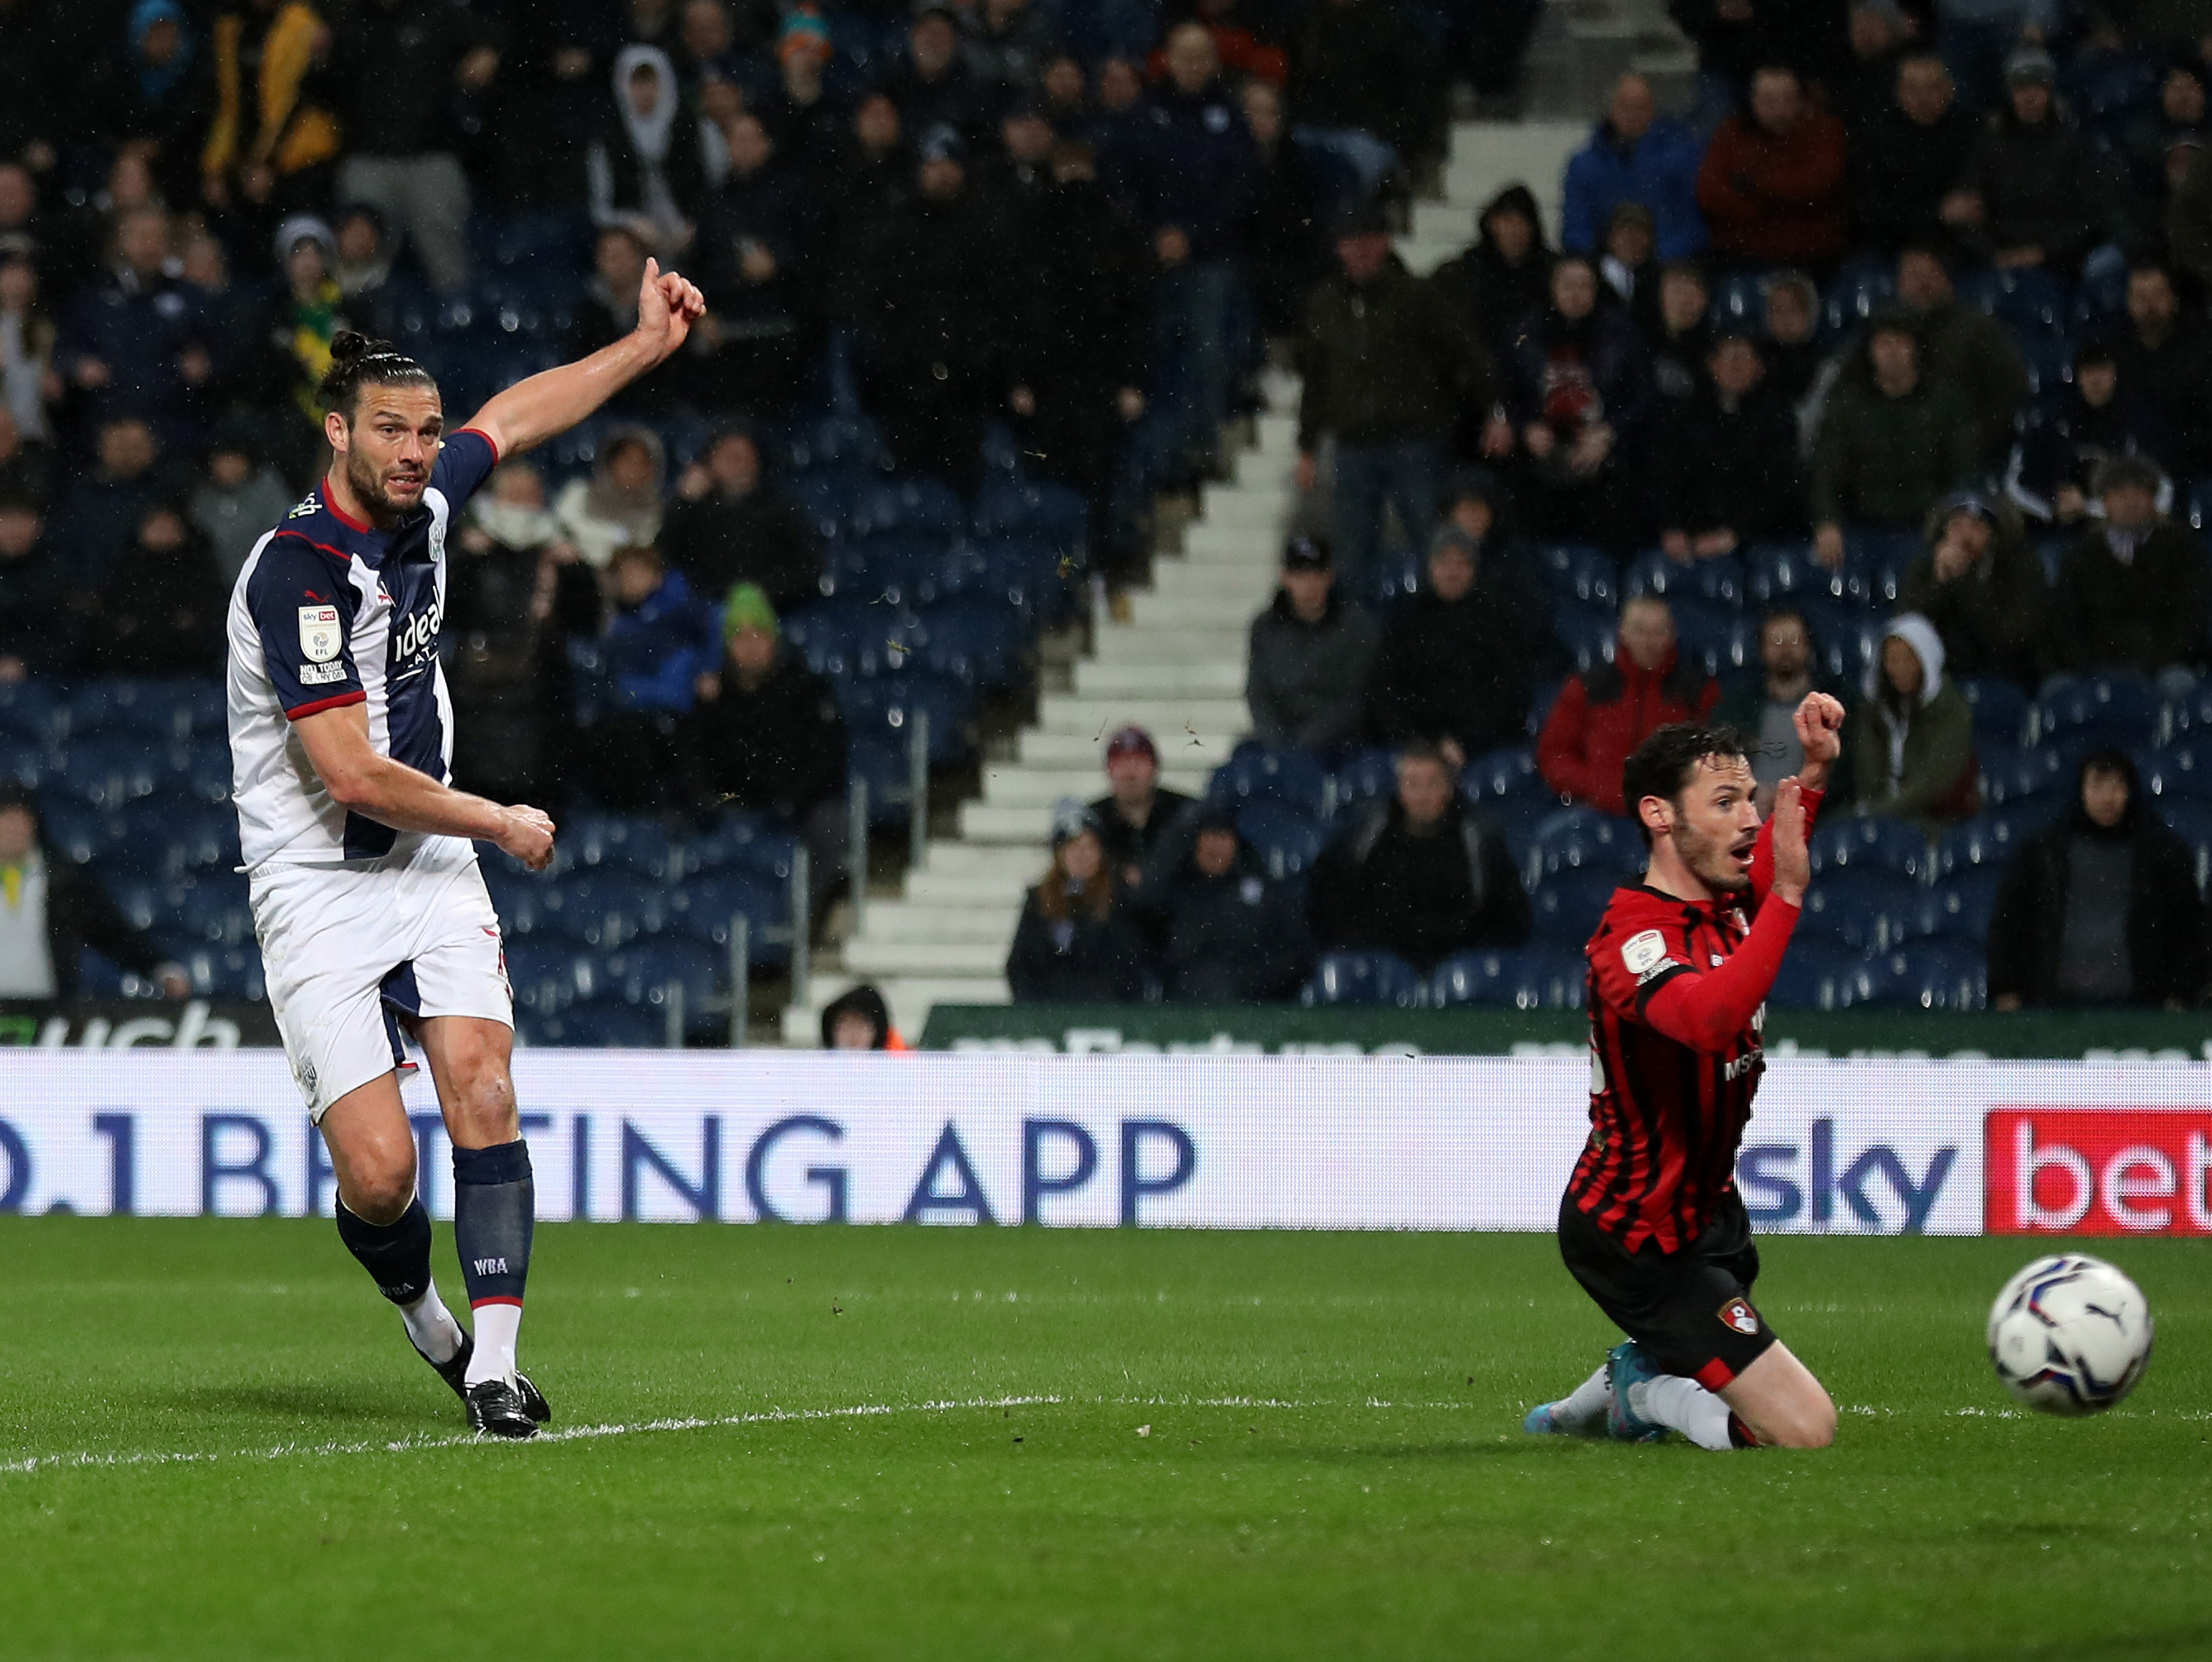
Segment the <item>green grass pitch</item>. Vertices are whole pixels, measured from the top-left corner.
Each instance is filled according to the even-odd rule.
[[[2212,1656],[2212,1248],[2185,1241],[2112,1244],[2152,1300],[2160,1344],[2145,1383],[2118,1412],[2086,1423],[2011,1415],[1980,1350],[1987,1300],[2033,1249],[2021,1240],[1771,1239],[1760,1303],[1844,1407],[1838,1446],[1804,1456],[1568,1443],[1521,1435],[1522,1409],[1579,1379],[1608,1339],[1542,1238],[605,1226],[541,1230],[524,1353],[569,1436],[519,1447],[465,1441],[455,1401],[416,1358],[325,1222],[0,1219],[0,1655],[30,1657],[1522,1658],[2082,1659]]]

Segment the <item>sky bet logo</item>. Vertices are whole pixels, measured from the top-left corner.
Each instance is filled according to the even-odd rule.
[[[1835,1122],[1824,1117],[1812,1121],[1808,1144],[1747,1144],[1739,1154],[1737,1180],[1752,1222],[1758,1226],[1801,1225],[1819,1231],[1838,1224],[1838,1202],[1841,1201],[1847,1228],[1917,1234],[1924,1228],[1959,1154],[1954,1145],[1937,1148],[1917,1178],[1892,1146],[1876,1143],[1846,1158],[1836,1147]]]

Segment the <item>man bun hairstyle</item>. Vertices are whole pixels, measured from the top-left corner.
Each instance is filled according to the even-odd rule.
[[[362,387],[366,385],[416,385],[435,389],[435,379],[418,362],[400,351],[389,341],[374,340],[351,330],[339,330],[332,336],[330,368],[318,387],[318,402],[325,410],[338,413],[351,422]]]
[[[1748,761],[1754,741],[1741,729],[1728,724],[1672,723],[1657,728],[1638,746],[1623,768],[1623,795],[1626,809],[1636,820],[1647,848],[1652,843],[1651,830],[1641,820],[1640,804],[1645,797],[1656,796],[1679,806],[1679,799],[1700,762]]]

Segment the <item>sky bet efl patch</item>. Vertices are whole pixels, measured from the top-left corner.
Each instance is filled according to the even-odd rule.
[[[343,643],[339,609],[334,606],[302,606],[298,608],[300,641],[302,654],[310,663],[325,664],[337,658]]]

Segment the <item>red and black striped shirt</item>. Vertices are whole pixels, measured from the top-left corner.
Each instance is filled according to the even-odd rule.
[[[1586,1215],[1632,1252],[1649,1240],[1669,1254],[1697,1240],[1734,1184],[1735,1160],[1763,1068],[1764,1000],[1796,920],[1797,907],[1767,900],[1773,878],[1770,824],[1761,831],[1753,864],[1751,895],[1690,903],[1644,885],[1617,891],[1588,948],[1592,1062],[1590,1136],[1571,1178],[1567,1193]],[[1820,798],[1806,792],[1808,829]],[[1749,942],[1752,948],[1729,974],[1725,971]]]

